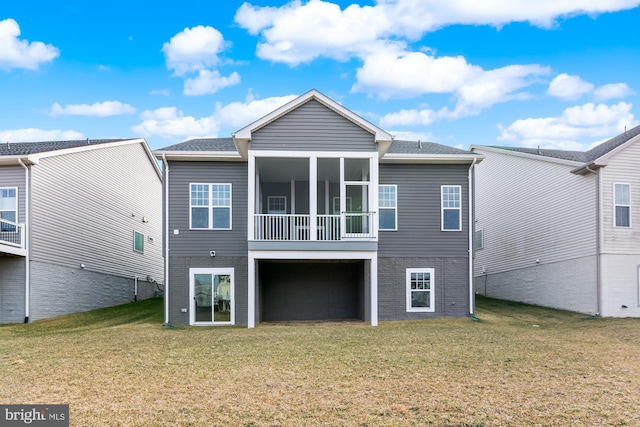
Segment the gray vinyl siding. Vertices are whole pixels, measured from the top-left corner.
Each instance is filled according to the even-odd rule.
[[[25,171],[23,167],[19,166],[0,166],[0,188],[5,188],[16,187],[18,190],[18,223],[24,223],[25,221],[25,177]]]
[[[362,151],[371,152],[377,150],[373,134],[369,132],[315,100],[311,100],[292,111],[253,133],[249,146],[251,150],[321,151]]]
[[[130,278],[136,275],[145,278],[149,275],[162,282],[163,269],[162,258],[162,207],[161,179],[141,143],[100,148],[41,159],[40,163],[32,167],[32,231],[31,260],[77,269],[84,263],[84,271]],[[134,230],[145,235],[144,254],[133,251],[133,240]]]
[[[247,256],[247,200],[248,196],[247,177],[247,163],[241,162],[170,162],[169,187],[169,234],[168,238],[170,257],[208,256],[211,250],[215,250],[218,256]],[[232,230],[190,230],[190,183],[232,183]],[[179,234],[174,234],[177,229]]]
[[[475,276],[481,276],[483,271],[490,274],[522,269],[540,264],[553,263],[595,255],[597,244],[597,177],[593,175],[581,176],[569,173],[575,167],[559,163],[476,149],[487,157],[475,168],[476,185],[475,206],[476,229],[482,229],[484,234],[484,248],[475,252]]]
[[[396,231],[378,231],[378,252],[380,257],[429,257],[433,256],[444,257],[468,257],[468,165],[384,164],[379,166],[379,185],[397,185],[398,222]],[[460,185],[462,192],[462,231],[441,231],[441,185]]]
[[[22,257],[16,257],[0,256],[0,323],[23,323],[25,316],[25,265],[26,259]]]

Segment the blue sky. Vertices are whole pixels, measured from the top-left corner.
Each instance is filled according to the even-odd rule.
[[[353,2],[293,1],[226,2],[185,0],[179,2],[117,1],[2,2],[0,10],[0,142],[143,137],[154,150],[194,137],[225,137],[309,89],[316,89],[401,139],[431,141],[466,149],[472,144],[524,146],[585,150],[640,123],[640,38],[636,30],[640,19],[640,0],[432,0],[386,0]]]

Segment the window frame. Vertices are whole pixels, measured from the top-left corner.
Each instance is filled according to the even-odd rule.
[[[441,199],[441,231],[449,232],[462,231],[462,185],[441,185],[440,197]],[[450,188],[458,188],[458,201],[459,207],[453,207],[445,206],[445,190]],[[450,228],[445,228],[445,211],[458,211],[458,225],[456,229]]]
[[[396,184],[379,184],[378,189],[378,231],[398,231],[398,189]],[[381,206],[381,202],[382,198],[380,193],[384,187],[393,188],[393,197],[394,207],[386,207]],[[393,210],[394,212],[394,228],[383,228],[381,222],[380,222],[382,217],[381,212],[383,209],[388,211]]]
[[[8,210],[4,210],[0,211],[1,212],[14,212],[15,217],[14,222],[8,219],[2,218],[13,223],[18,224],[19,218],[19,214],[18,210],[19,200],[18,187],[0,187],[0,198],[3,191],[8,190],[14,190],[15,196],[15,204],[14,209]],[[0,227],[0,231],[7,232],[13,232],[17,231],[15,227],[7,224],[3,222]],[[3,229],[3,227],[7,227],[7,229]]]
[[[139,232],[135,230],[133,232],[133,248],[134,252],[144,254],[144,247],[145,237],[144,233]],[[141,236],[142,249],[141,250],[137,248],[137,235]]]
[[[616,228],[631,228],[631,183],[615,182],[613,184],[612,202],[613,200],[613,226]],[[628,199],[628,204],[617,203],[617,186],[626,186]],[[617,208],[620,207],[627,208],[628,214],[628,224],[624,225],[618,224]]]
[[[476,229],[474,232],[473,242],[473,246],[474,250],[479,250],[484,249],[484,229],[480,228],[481,229]]]
[[[189,183],[189,226],[190,230],[232,230],[232,207],[233,191],[231,183],[226,183],[212,182],[208,183],[198,182]],[[192,197],[192,189],[194,185],[207,186],[207,205],[194,205]],[[214,204],[214,186],[228,186],[229,190],[229,205],[218,205]],[[208,223],[208,227],[193,227],[193,208],[207,208],[208,212],[207,219]],[[214,227],[214,209],[229,209],[229,227],[227,228]]]
[[[406,311],[409,312],[426,313],[435,312],[435,268],[406,268],[406,275],[405,285],[406,295]],[[414,273],[429,273],[429,307],[412,307],[412,292],[427,291],[423,290],[411,289],[411,275]]]
[[[267,199],[267,214],[282,215],[287,214],[287,196],[268,196]],[[274,200],[279,200],[280,202],[284,201],[284,211],[274,210],[272,210],[271,205],[271,201],[276,201]]]

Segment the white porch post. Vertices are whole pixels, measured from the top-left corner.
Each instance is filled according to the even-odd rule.
[[[310,216],[309,231],[309,238],[313,241],[317,240],[317,157],[314,156],[309,158],[309,212]]]
[[[249,252],[248,263],[248,305],[247,320],[248,328],[255,328],[255,312],[256,304],[255,297],[256,299],[255,276],[255,259],[253,255]]]
[[[371,326],[378,326],[378,263],[377,252],[373,254],[370,260],[370,278],[371,310]]]
[[[248,160],[248,214],[247,218],[248,220],[247,226],[248,234],[248,240],[250,241],[255,239],[254,224],[255,226],[254,214],[256,213],[257,201],[257,190],[258,180],[256,175],[255,160],[255,156],[249,153]]]

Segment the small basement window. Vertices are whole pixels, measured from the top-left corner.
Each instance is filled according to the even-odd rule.
[[[134,250],[135,252],[144,253],[144,234],[134,231]]]

